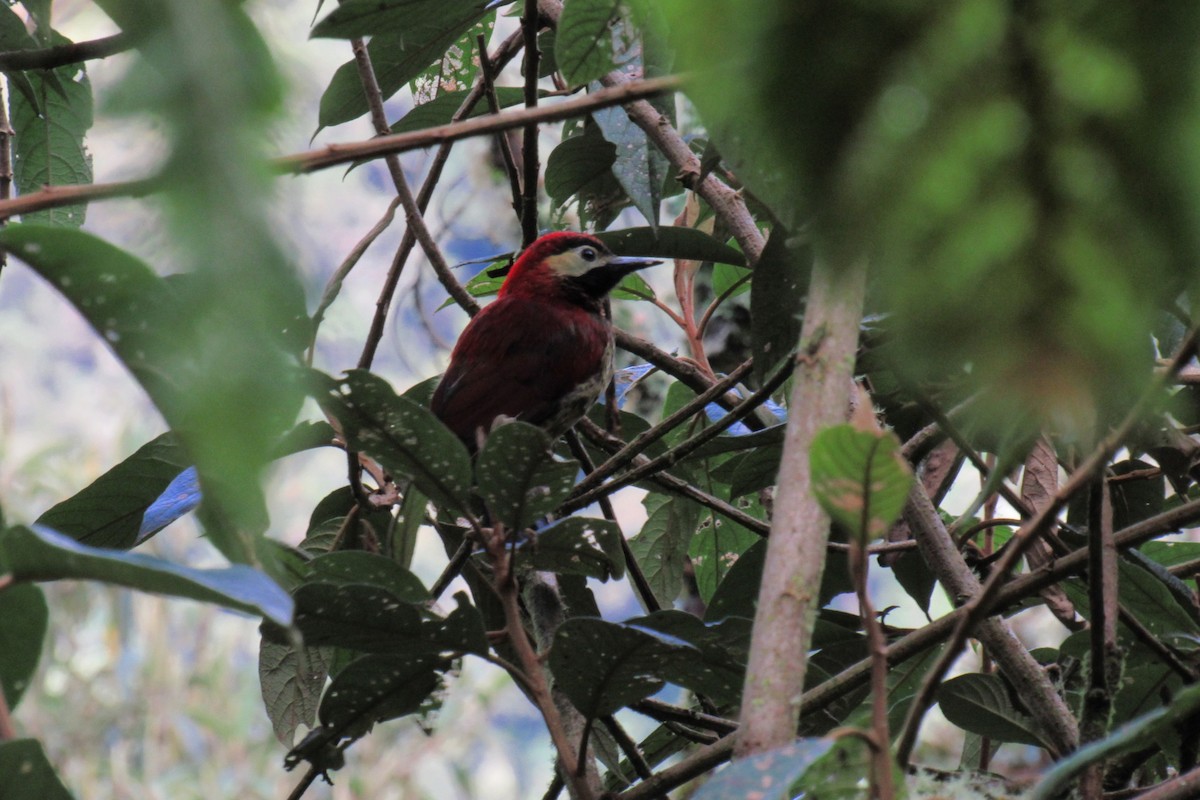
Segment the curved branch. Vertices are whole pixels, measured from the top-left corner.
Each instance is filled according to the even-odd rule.
[[[88,41],[53,46],[41,49],[21,50],[0,52],[0,71],[13,71],[39,69],[51,69],[90,60],[106,58],[131,49],[133,45],[129,37],[122,32],[113,35]]]

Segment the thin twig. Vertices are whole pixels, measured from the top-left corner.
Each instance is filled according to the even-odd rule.
[[[741,402],[731,411],[711,425],[657,457],[634,467],[627,472],[602,485],[580,493],[563,505],[564,509],[574,510],[586,506],[598,498],[645,479],[648,475],[671,466],[687,456],[734,424],[743,419],[770,398],[771,394],[779,388],[790,375],[795,365],[795,360],[787,358],[761,388]]]
[[[520,217],[521,211],[521,180],[508,137],[503,133],[498,133],[495,137],[496,145],[501,155],[509,181],[514,212]],[[480,76],[491,113],[495,114],[500,113],[501,108],[494,84],[494,79],[497,73],[486,50],[486,37],[480,33],[477,38],[477,45],[480,61]]]
[[[627,571],[631,582],[648,613],[659,611],[661,607],[625,536],[622,532],[619,537]],[[570,429],[567,433],[567,441],[573,455],[580,463],[586,478],[594,473],[595,468],[588,453],[576,431]],[[606,519],[620,527],[610,498],[606,496],[599,499],[602,512]]]
[[[288,796],[287,800],[300,800],[307,790],[321,773],[320,769],[312,764],[293,790]]]
[[[614,739],[633,767],[637,775],[643,779],[647,779],[652,775],[652,771],[642,755],[636,743],[612,715],[607,715],[599,719]]]
[[[679,722],[713,731],[722,735],[733,733],[739,727],[736,721],[673,705],[650,698],[647,698],[629,705],[632,710],[661,722],[672,721]]]
[[[436,601],[454,579],[459,575],[469,559],[474,547],[474,543],[469,536],[464,536],[463,542],[452,556],[443,571],[430,588],[430,595]]]
[[[880,800],[892,800],[895,793],[893,782],[888,719],[887,675],[888,671],[887,644],[881,625],[869,596],[868,587],[869,560],[862,542],[856,539],[850,550],[849,566],[860,608],[860,616],[866,633],[871,667],[871,776],[870,785],[872,798]],[[868,513],[865,503],[863,513]]]
[[[536,121],[524,125],[522,144],[522,165],[523,169],[521,201],[518,215],[521,223],[523,247],[528,247],[538,236],[537,202],[540,168],[538,142],[539,129]],[[521,27],[524,40],[524,97],[526,110],[532,111],[538,108],[538,94],[537,89],[540,59],[537,37],[540,26],[540,16],[538,0],[525,0],[521,23]]]

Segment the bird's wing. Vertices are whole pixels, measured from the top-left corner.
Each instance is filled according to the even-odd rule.
[[[470,444],[478,427],[488,429],[495,418],[502,415],[538,424],[552,415],[560,400],[577,386],[601,371],[609,332],[603,320],[582,310],[562,309],[527,298],[505,296],[482,309],[464,331],[455,348],[448,369],[433,396],[432,411],[457,435]]]

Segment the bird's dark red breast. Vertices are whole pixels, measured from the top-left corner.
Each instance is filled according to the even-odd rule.
[[[431,409],[470,449],[474,449],[477,429],[489,430],[494,420],[501,415],[544,427],[553,438],[561,434],[582,415],[600,393],[611,364],[611,329],[602,316],[582,307],[524,292],[504,292],[497,300],[482,309],[469,324],[454,347],[449,368],[432,396]]]

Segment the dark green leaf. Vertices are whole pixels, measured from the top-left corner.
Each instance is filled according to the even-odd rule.
[[[533,527],[537,521],[552,511],[570,494],[580,467],[576,461],[559,462],[551,456],[549,437],[539,428],[517,420],[493,429],[478,457],[476,467],[479,491],[495,519],[517,530]]]
[[[308,580],[314,583],[339,584],[365,584],[385,589],[404,602],[417,604],[429,602],[430,598],[427,590],[418,578],[406,569],[388,558],[364,551],[339,551],[318,556],[307,563],[306,568]]]
[[[534,568],[558,573],[581,575],[606,581],[610,578],[619,579],[624,573],[624,557],[620,542],[621,530],[617,524],[606,520],[569,517],[540,530],[518,549],[519,554],[529,553],[531,563]]]
[[[1113,516],[1113,529],[1120,530],[1162,512],[1165,499],[1166,481],[1161,472],[1157,476],[1148,479],[1113,482],[1109,484]],[[1153,469],[1152,465],[1136,458],[1115,463],[1110,468],[1114,475],[1123,475],[1135,471]]]
[[[436,503],[451,510],[465,510],[471,475],[470,458],[464,446],[430,411],[403,397],[398,397],[384,380],[364,370],[351,370],[341,382],[323,376],[319,378],[319,396],[324,406],[342,424],[349,446],[374,458],[395,477],[409,478]]]
[[[786,424],[778,424],[744,435],[737,436],[731,435],[722,435],[706,443],[692,453],[691,458],[696,459],[706,458],[728,452],[743,450],[757,450],[765,447],[777,445],[781,447],[786,429]]]
[[[263,617],[281,626],[291,624],[293,605],[291,598],[271,579],[259,571],[243,565],[212,569],[188,568],[148,555],[89,547],[51,530],[14,527],[0,533],[0,559],[16,580],[45,581],[64,579],[95,580],[148,592],[214,603]]]
[[[331,645],[370,653],[431,653],[486,652],[486,638],[479,612],[467,603],[463,594],[457,595],[458,607],[445,618],[434,617],[421,603],[407,603],[382,587],[363,584],[308,583],[295,591],[295,623],[309,646]]]
[[[313,727],[322,691],[329,673],[330,653],[328,649],[307,647],[298,648],[291,644],[280,643],[264,638],[260,641],[259,658],[259,677],[264,706],[278,740],[287,747],[293,746],[296,731],[299,726]]]
[[[761,578],[766,550],[766,540],[761,538],[738,557],[715,592],[705,614],[706,621],[718,621],[727,617],[737,617],[754,618],[756,601]],[[855,591],[849,576],[846,554],[839,552],[829,552],[827,556],[818,598],[818,606],[824,606],[836,595]]]
[[[721,464],[713,473],[714,478],[730,484],[730,497],[735,499],[775,484],[782,453],[782,442],[760,445]]]
[[[74,496],[55,505],[37,518],[37,524],[46,526],[92,546],[122,549],[129,549],[137,541],[146,509],[156,501],[167,487],[192,462],[174,436],[168,433],[160,436],[144,445],[126,459],[102,475]]]
[[[372,35],[368,50],[382,96],[386,100],[419,75],[432,63],[442,57],[449,47],[485,15],[485,0],[397,0],[381,8],[375,0],[351,0],[335,10],[314,28],[313,35],[343,38]],[[338,68],[321,98],[318,119],[321,128],[353,120],[367,113],[368,107],[355,62],[351,61]]]
[[[741,618],[728,618],[718,623],[706,623],[687,612],[671,609],[627,621],[623,624],[637,629],[654,631],[664,637],[665,643],[678,645],[662,652],[656,674],[667,681],[707,696],[719,705],[736,703],[742,690],[752,624],[752,620]]]
[[[897,580],[907,593],[925,613],[929,614],[929,606],[936,581],[936,577],[919,551],[910,551],[901,554],[897,560],[892,564],[892,570]]]
[[[912,483],[912,472],[899,454],[900,444],[893,433],[874,434],[845,424],[821,430],[813,441],[810,457],[814,493],[827,513],[854,538],[864,544],[883,537],[902,511]]]
[[[583,136],[577,136],[566,139],[553,149],[548,157],[545,174],[545,188],[553,203],[560,206],[584,187],[608,173],[616,159],[616,147],[598,134],[589,135],[586,131]]]
[[[593,718],[610,714],[631,703],[653,694],[663,686],[662,668],[665,659],[686,651],[698,659],[700,651],[679,640],[627,624],[623,625],[585,617],[574,617],[559,626],[550,652],[549,667],[555,678],[555,684],[586,717]]]
[[[418,47],[429,38],[432,31],[444,31],[453,27],[468,14],[481,18],[490,0],[346,0],[312,28],[312,38],[351,38],[412,33],[411,47]]]
[[[49,186],[89,184],[93,180],[92,159],[84,144],[85,137],[93,122],[93,102],[91,86],[84,68],[77,64],[51,71],[29,71],[21,74],[15,85],[26,88],[36,99],[33,103],[23,90],[10,94],[10,117],[14,131],[13,174],[19,194],[30,194]],[[84,221],[86,205],[79,204],[23,214],[23,221],[78,228]],[[56,45],[69,42],[56,34]],[[3,7],[3,16],[14,15],[10,9]]]
[[[506,276],[493,277],[488,273],[497,266],[508,266],[508,261],[494,263],[489,267],[482,270],[467,282],[464,287],[473,297],[483,297],[497,294],[504,281]],[[448,297],[437,310],[456,305],[454,298]]]
[[[0,800],[72,800],[72,796],[60,780],[46,756],[41,743],[34,739],[16,739],[0,743],[0,775],[9,776],[0,787]]]
[[[750,299],[752,352],[755,360],[755,374],[761,382],[770,374],[776,364],[796,347],[800,337],[801,319],[813,258],[811,246],[789,242],[789,234],[781,227],[776,227],[771,233],[761,257],[755,266]]]
[[[791,744],[742,758],[705,783],[695,795],[695,800],[723,800],[736,797],[760,800],[783,800],[793,796],[792,785],[802,778],[815,761],[828,752],[834,745],[834,740],[825,738],[802,738]]]
[[[1036,724],[1030,716],[1016,708],[1009,696],[1009,691],[1002,678],[992,674],[973,673],[956,677],[944,682],[937,690],[937,701],[945,717],[959,727],[999,742],[1014,742],[1045,747],[1039,738]]]
[[[337,731],[343,736],[360,736],[368,732],[375,723],[418,712],[426,701],[441,685],[440,673],[448,666],[444,658],[426,653],[402,655],[367,655],[352,662],[335,677],[320,705],[319,718],[322,724]]]
[[[0,684],[9,709],[16,709],[38,665],[48,623],[48,607],[42,590],[36,586],[24,584],[15,584],[0,591],[0,619],[5,620],[0,627]],[[0,575],[6,570],[0,562]]]

